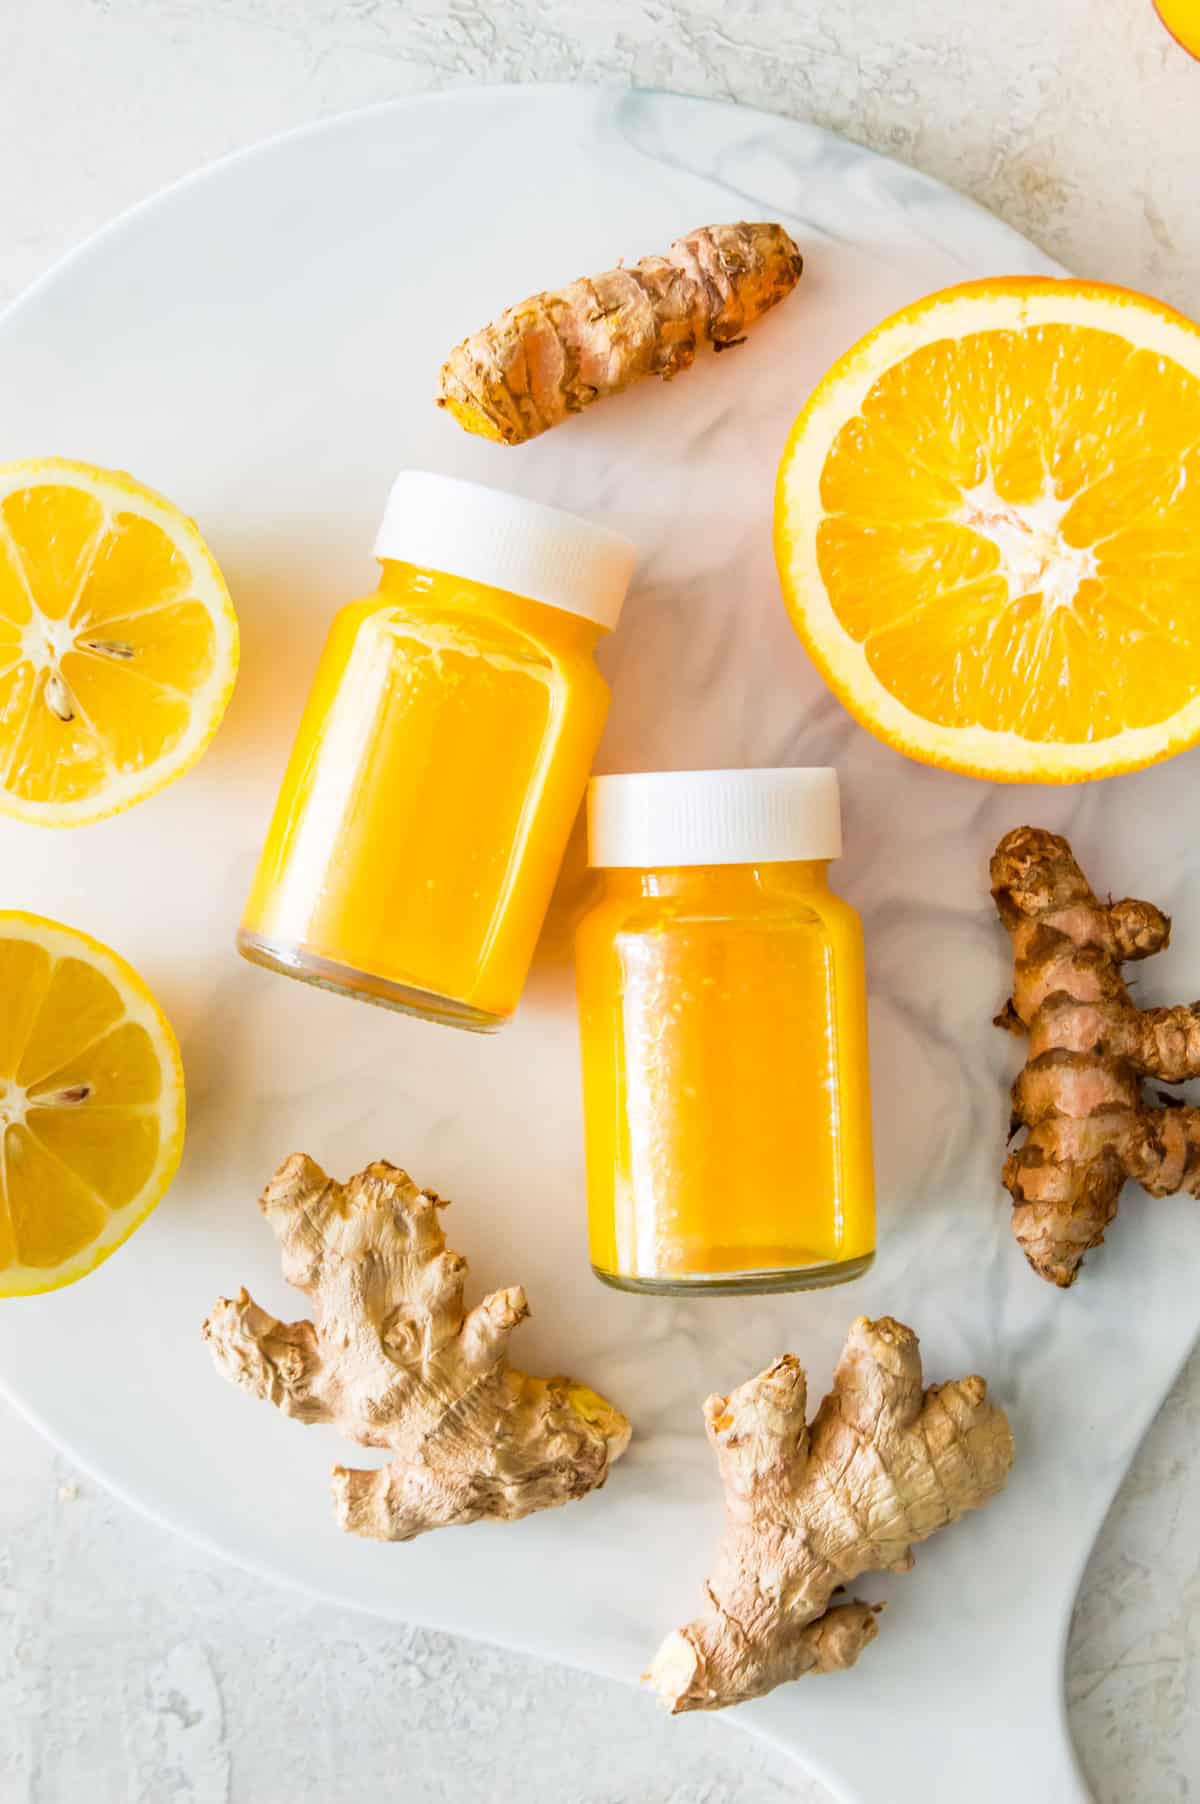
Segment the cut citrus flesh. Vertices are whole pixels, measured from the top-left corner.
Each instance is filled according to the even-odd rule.
[[[182,1064],[173,1031],[142,979],[116,954],[82,933],[29,913],[0,913],[0,1298],[52,1290],[83,1277],[124,1242],[163,1196],[178,1167],[183,1144],[185,1108]]]
[[[189,769],[209,744],[225,711],[237,671],[239,630],[223,577],[194,524],[170,503],[123,474],[54,458],[0,466],[0,812],[48,825],[81,825],[103,818],[150,796]]]
[[[863,725],[913,758],[1001,781],[1072,782],[1131,770],[1173,754],[1200,739],[1200,328],[1158,302],[1104,285],[1030,277],[972,283],[933,296],[887,320],[832,367],[796,421],[780,464],[774,537],[781,582],[794,623],[826,680]]]

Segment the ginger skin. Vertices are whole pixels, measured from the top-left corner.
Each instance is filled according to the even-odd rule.
[[[462,1301],[466,1260],[446,1248],[437,1214],[444,1203],[387,1162],[375,1163],[342,1187],[305,1156],[295,1155],[278,1170],[259,1202],[280,1243],[284,1276],[311,1299],[314,1319],[284,1324],[257,1306],[243,1288],[236,1300],[220,1299],[203,1327],[218,1369],[241,1387],[304,1423],[331,1422],[358,1445],[389,1450],[392,1462],[376,1470],[334,1469],[333,1486],[338,1523],[348,1532],[389,1541],[407,1541],[433,1528],[491,1518],[510,1520],[575,1499],[600,1486],[630,1441],[629,1423],[608,1402],[570,1378],[531,1378],[508,1366],[508,1337],[529,1312],[520,1287],[495,1292],[466,1315]]]
[[[795,287],[802,270],[802,257],[790,236],[777,223],[706,226],[678,240],[664,256],[655,256],[528,298],[458,345],[442,367],[438,400],[468,432],[510,445],[523,444],[604,396],[616,394],[648,375],[668,379],[691,366],[700,346],[723,350],[741,342],[746,332]]]
[[[1181,1106],[1149,1108],[1143,1096],[1143,1078],[1176,1084],[1200,1075],[1200,1004],[1140,1010],[1132,1001],[1122,975],[1122,963],[1151,956],[1169,944],[1170,919],[1151,903],[1128,899],[1106,904],[1097,901],[1066,840],[1041,829],[1020,827],[1003,838],[991,862],[992,893],[1014,949],[1014,993],[996,1023],[1028,1039],[1027,1061],[1013,1089],[1013,1129],[1026,1128],[1026,1140],[1007,1157],[1002,1178],[1013,1199],[1013,1232],[1037,1274],[1064,1289],[1074,1283],[1085,1254],[1102,1243],[1126,1179],[1134,1179],[1153,1195],[1200,1194],[1200,1110]]]
[[[704,1414],[726,1493],[727,1526],[701,1615],[665,1639],[645,1679],[670,1712],[717,1709],[758,1697],[790,1679],[850,1667],[878,1631],[877,1610],[859,1600],[829,1605],[835,1591],[869,1570],[909,1571],[912,1546],[985,1502],[1003,1486],[1012,1462],[1012,1439],[1005,1414],[987,1401],[985,1381],[977,1375],[923,1391],[918,1339],[910,1329],[887,1317],[873,1323],[863,1316],[853,1323],[830,1390],[808,1427],[805,1371],[789,1354],[727,1396],[709,1397]]]

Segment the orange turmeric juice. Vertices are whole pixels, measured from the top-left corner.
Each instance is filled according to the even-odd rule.
[[[653,822],[643,817],[638,864],[605,869],[602,898],[580,927],[577,949],[592,1264],[601,1278],[632,1289],[783,1289],[838,1282],[859,1275],[870,1264],[875,1243],[863,939],[857,915],[829,889],[825,857],[668,864],[645,858],[657,843]],[[696,851],[826,847],[829,841],[792,830],[745,834],[693,833]],[[665,799],[696,778],[599,779],[597,784],[666,783]],[[680,834],[666,821],[656,836],[666,850],[678,852]],[[701,773],[746,780],[816,773]]]
[[[445,479],[427,479],[461,507],[500,523],[484,558],[467,555],[484,534],[477,519],[431,547],[429,521],[406,518],[406,532],[382,536],[383,574],[378,594],[344,608],[334,623],[298,736],[242,924],[239,945],[247,957],[289,974],[431,1018],[486,1031],[515,1009],[608,710],[608,691],[592,659],[606,608],[629,574],[630,547],[586,523]],[[554,601],[385,554],[409,542],[449,564],[521,579]]]

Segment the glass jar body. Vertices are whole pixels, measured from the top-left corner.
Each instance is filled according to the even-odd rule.
[[[603,874],[604,894],[578,930],[577,956],[592,1264],[599,1277],[620,1287],[658,1291],[716,1291],[802,1288],[845,1281],[868,1268],[874,1252],[874,1204],[862,929],[854,911],[828,888],[824,861],[649,871],[609,870]]]
[[[517,1004],[607,713],[609,694],[592,657],[602,629],[576,615],[463,579],[387,560],[378,593],[345,608],[335,619],[300,728],[239,934],[239,949],[252,960],[311,982],[428,1018],[485,1032],[504,1023]]]

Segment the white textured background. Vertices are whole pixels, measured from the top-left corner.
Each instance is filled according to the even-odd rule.
[[[489,81],[573,79],[658,86],[732,99],[817,121],[905,160],[977,197],[1078,272],[1132,284],[1200,313],[1200,69],[1166,38],[1148,0],[651,0],[497,0],[0,0],[0,302],[119,210],[224,151],[325,114],[429,88]],[[436,1634],[403,1630],[301,1601],[203,1557],[75,1477],[29,1428],[0,1408],[0,1804],[601,1804],[816,1804],[828,1794],[718,1720],[665,1721],[634,1691]],[[1072,1634],[1068,1679],[1075,1733],[1099,1804],[1172,1804],[1200,1795],[1200,1357],[1179,1383],[1142,1451],[1092,1559]],[[879,1800],[887,1798],[886,1751],[881,1748]]]

